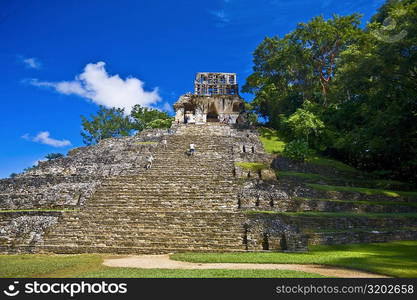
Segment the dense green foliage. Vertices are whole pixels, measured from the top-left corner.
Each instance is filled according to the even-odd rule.
[[[101,105],[96,115],[92,115],[90,120],[81,115],[83,130],[81,133],[83,141],[86,145],[96,144],[103,139],[114,137],[128,136],[135,132],[150,128],[170,128],[172,120],[167,113],[154,109],[143,107],[139,105],[135,105],[131,111],[130,115],[126,115],[124,109],[118,108],[107,108]]]
[[[390,0],[385,3],[364,30],[360,28],[360,17],[357,13],[349,16],[333,16],[329,21],[320,16],[307,23],[299,23],[296,29],[283,37],[265,38],[254,52],[254,72],[247,79],[243,91],[253,93],[255,97],[252,104],[254,111],[267,120],[267,125],[280,131],[284,135],[287,142],[302,138],[307,141],[310,147],[342,160],[357,168],[396,178],[404,178],[411,181],[417,179],[417,45],[417,0]]]
[[[91,115],[91,120],[89,120],[85,117],[81,115],[83,130],[81,134],[83,138],[83,142],[87,145],[95,144],[104,139],[112,137],[117,137],[126,136],[130,135],[132,129],[131,124],[129,117],[124,114],[124,109],[118,108],[111,108],[109,109],[101,105],[96,115]]]
[[[308,142],[304,140],[294,140],[285,145],[285,147],[283,153],[286,157],[292,158],[292,159],[301,161],[305,161],[312,155],[312,151],[309,147]]]
[[[132,129],[136,130],[141,131],[147,128],[169,128],[171,125],[171,119],[166,112],[161,111],[145,107],[141,107],[140,105],[135,105],[132,110],[130,115],[133,120],[132,125]]]

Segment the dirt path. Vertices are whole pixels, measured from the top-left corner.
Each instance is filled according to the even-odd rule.
[[[133,256],[118,258],[105,259],[103,264],[110,267],[125,267],[149,269],[252,269],[275,270],[290,270],[314,273],[326,276],[348,278],[386,278],[387,276],[369,273],[363,271],[353,270],[341,268],[322,265],[304,264],[265,264],[243,263],[194,263],[170,260],[169,255],[141,255],[139,256]]]

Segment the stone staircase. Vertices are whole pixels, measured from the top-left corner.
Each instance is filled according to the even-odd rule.
[[[155,160],[151,169],[136,175],[115,176],[104,180],[80,211],[65,212],[58,225],[49,229],[39,250],[60,253],[82,253],[91,252],[114,253],[165,253],[183,251],[233,251],[246,250],[243,243],[244,229],[244,216],[238,209],[237,190],[239,186],[233,175],[234,168],[233,147],[236,137],[232,136],[233,129],[223,125],[183,125],[176,128],[176,134],[167,136],[167,147],[159,146],[153,155]],[[186,153],[190,143],[196,144],[196,154],[190,157]]]

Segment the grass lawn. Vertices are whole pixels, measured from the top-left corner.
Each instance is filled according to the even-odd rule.
[[[275,130],[269,128],[261,127],[260,129],[259,127],[260,137],[260,141],[262,142],[264,149],[267,153],[274,154],[279,154],[283,152],[285,146],[285,142],[280,138],[278,132]]]
[[[208,263],[208,262],[225,263],[229,262],[242,263],[289,263],[312,264],[323,264],[367,271],[395,277],[417,277],[417,241],[399,241],[399,242],[364,244],[357,244],[330,246],[311,246],[311,252],[307,253],[282,253],[280,252],[272,253],[188,253],[171,255],[172,259],[184,261]]]
[[[306,278],[324,277],[317,274],[286,270],[187,270],[153,269],[121,268],[114,268],[102,266],[103,256],[97,254],[59,255],[26,254],[22,255],[0,255],[0,278],[19,278],[32,277],[37,278],[44,277],[76,277],[81,278],[85,277],[116,278],[213,278],[285,278],[289,277]]]
[[[417,192],[415,191],[396,191],[381,189],[368,188],[358,187],[336,186],[329,185],[313,184],[309,183],[307,185],[315,189],[320,190],[328,191],[357,192],[362,193],[368,195],[378,195],[378,194],[387,196],[392,197],[398,197],[402,196],[409,197],[417,197]]]
[[[291,277],[302,278],[315,278],[324,276],[316,274],[287,270],[193,270],[159,269],[117,268],[102,266],[103,256],[96,254],[66,255],[27,255],[0,255],[0,278],[18,278],[33,277],[37,278],[44,277],[65,277],[92,278],[96,277],[105,278],[205,278],[285,278]]]
[[[102,261],[101,256],[89,254],[77,255],[36,255],[27,254],[23,255],[0,255],[0,277],[64,277],[71,276],[87,272],[100,266]]]
[[[125,268],[108,268],[108,267],[101,270],[85,273],[78,277],[120,278],[311,278],[326,277],[321,275],[303,272],[287,270],[225,270],[217,269],[198,270],[168,269],[147,269]]]
[[[331,246],[312,246],[309,253],[251,252],[245,253],[182,253],[171,255],[173,259],[193,262],[242,263],[289,263],[312,264],[323,264],[362,270],[397,277],[417,277],[417,241],[403,241],[398,242],[367,244],[358,244]],[[114,268],[101,265],[104,255],[92,254],[83,254],[79,255],[0,255],[0,277],[23,277],[90,277],[113,278],[129,277],[138,278],[208,278],[216,277],[235,278],[256,278],[323,277],[316,274],[302,272],[281,270],[180,270],[156,269]]]

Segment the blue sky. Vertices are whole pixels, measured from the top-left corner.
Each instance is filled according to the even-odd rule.
[[[317,15],[329,17],[334,13],[342,15],[358,12],[364,14],[364,24],[385,1],[379,0],[340,1],[334,0],[234,0],[194,1],[88,0],[51,1],[47,0],[0,0],[0,35],[2,43],[0,49],[0,97],[2,113],[0,120],[0,178],[32,165],[50,152],[59,152],[65,154],[72,148],[82,146],[80,115],[89,115],[97,110],[99,104],[129,108],[134,102],[167,110],[177,100],[178,96],[193,89],[192,82],[196,72],[236,72],[241,86],[251,71],[253,51],[265,36],[283,35],[294,29],[298,22],[305,22]],[[251,95],[243,95],[247,100]]]

